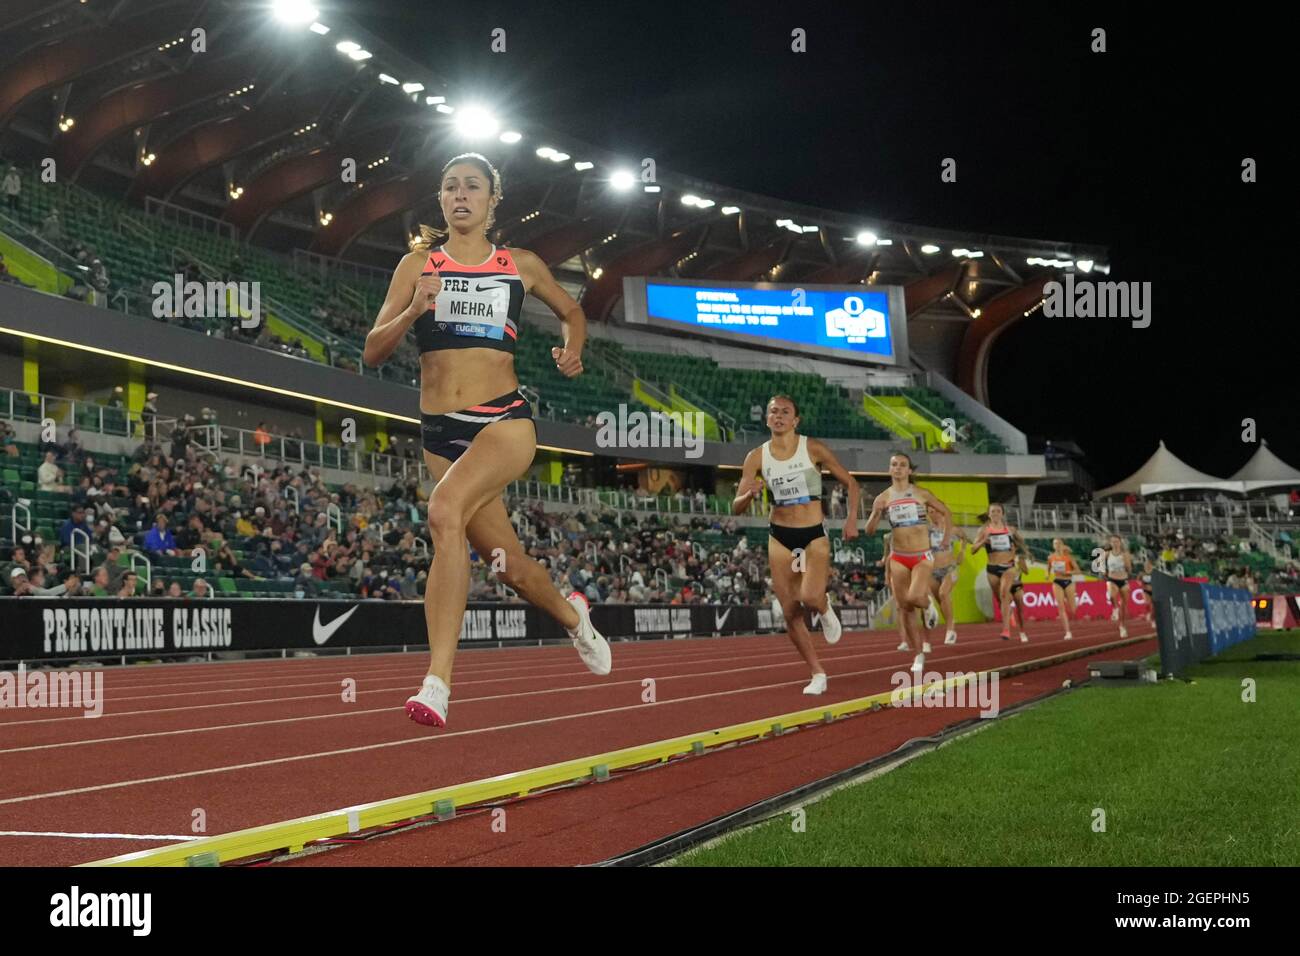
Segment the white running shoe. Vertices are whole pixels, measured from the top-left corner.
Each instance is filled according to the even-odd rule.
[[[1118,606],[1112,610],[1111,621],[1114,622],[1118,620],[1119,615],[1119,611]]]
[[[899,644],[897,649],[900,651],[906,651],[910,650],[910,644],[905,640]]]
[[[1073,636],[1071,632],[1067,631],[1065,634],[1063,639],[1067,641],[1072,639]]]
[[[1022,631],[1021,631],[1019,635],[1021,643],[1028,643],[1029,639],[1028,635]]]
[[[927,654],[931,653],[931,646],[929,642],[925,641],[922,649],[923,653]]]
[[[920,674],[924,668],[924,653],[916,655],[912,664],[911,669],[914,672]]]
[[[957,641],[957,635],[955,631],[948,631],[945,640],[945,645],[955,645]]]
[[[1121,624],[1119,631],[1119,636],[1122,638],[1126,638],[1128,635],[1125,627]]]
[[[927,629],[934,629],[938,625],[939,614],[937,610],[933,605],[928,607],[924,613],[924,621]]]
[[[573,591],[566,600],[578,612],[579,624],[577,628],[568,632],[583,662],[593,674],[600,676],[609,675],[612,665],[612,654],[607,641],[591,624],[587,599],[579,591]]]
[[[425,726],[446,727],[450,691],[449,687],[436,675],[427,675],[424,680],[420,691],[408,699],[405,706],[406,715],[412,720]]]
[[[805,686],[802,693],[806,695],[821,695],[827,690],[827,678],[825,673],[818,673],[813,676],[809,684]]]
[[[821,616],[822,632],[827,643],[832,645],[838,642],[842,635],[842,625],[832,608],[831,597],[827,594],[827,609]]]

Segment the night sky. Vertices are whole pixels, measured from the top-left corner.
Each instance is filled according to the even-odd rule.
[[[1293,121],[1283,27],[1257,11],[1195,19],[1171,4],[1167,14],[1124,5],[940,4],[507,4],[429,5],[373,1],[345,7],[365,27],[511,117],[539,124],[632,157],[653,156],[660,167],[787,200],[922,225],[1108,246],[1112,280],[1152,282],[1152,325],[1138,330],[1122,319],[1031,318],[1001,337],[991,363],[992,408],[1031,435],[1078,441],[1102,484],[1122,478],[1144,461],[1160,439],[1192,466],[1223,477],[1238,469],[1256,448],[1242,443],[1242,419],[1252,417],[1273,451],[1300,468],[1300,421],[1293,390],[1300,364],[1289,248],[1277,240],[1278,224],[1295,221],[1295,147],[1281,145]],[[940,182],[940,159],[957,158],[958,183]],[[1260,182],[1241,183],[1242,158],[1257,160]],[[1106,28],[1108,52],[1090,53],[1092,28]],[[792,53],[790,30],[806,29],[808,53]],[[490,32],[506,29],[507,53],[490,52]]]

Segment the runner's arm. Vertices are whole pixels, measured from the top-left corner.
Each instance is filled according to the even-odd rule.
[[[938,498],[926,489],[917,488],[919,495],[924,502],[935,509],[943,518],[945,530],[944,537],[940,547],[942,549],[950,546],[953,528],[953,517],[949,508]]]
[[[1017,562],[1023,574],[1028,572],[1028,563],[1033,557],[1032,553],[1029,548],[1026,541],[1017,529],[1012,528],[1010,532],[1013,540],[1013,544],[1020,555]]]
[[[825,466],[832,476],[847,489],[847,515],[844,527],[844,538],[849,541],[857,537],[857,517],[860,504],[860,489],[858,484],[838,460],[832,451],[823,443],[815,439],[809,439],[808,443],[810,455],[817,466]]]
[[[737,494],[733,501],[732,509],[735,516],[746,512],[761,487],[757,474],[761,464],[761,457],[762,453],[761,448],[751,450],[747,455],[742,468],[742,477],[737,487]]]
[[[529,284],[529,291],[551,308],[561,323],[564,344],[563,348],[552,348],[552,354],[559,371],[567,377],[574,377],[583,371],[581,359],[587,336],[587,322],[582,308],[555,280],[546,263],[533,253],[523,249],[511,250],[521,274]]]
[[[873,501],[872,510],[868,518],[864,531],[867,536],[874,535],[883,512],[885,493],[881,492]]]
[[[428,252],[418,251],[404,256],[393,273],[388,292],[373,327],[367,335],[363,355],[364,365],[377,368],[395,352],[409,328],[429,306],[428,300],[417,303],[415,293]],[[431,288],[437,284],[436,272],[433,277],[434,283],[424,283]]]

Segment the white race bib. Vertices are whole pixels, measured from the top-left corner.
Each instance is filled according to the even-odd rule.
[[[775,502],[779,505],[801,503],[812,501],[806,478],[802,471],[796,471],[786,475],[772,476],[769,482],[769,486]]]
[[[436,321],[447,331],[455,335],[487,338],[501,340],[504,336],[510,297],[508,286],[493,279],[470,277],[443,277],[443,286],[436,299]]]

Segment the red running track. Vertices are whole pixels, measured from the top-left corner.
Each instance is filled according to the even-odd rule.
[[[896,650],[896,632],[849,632],[835,647],[818,647],[831,684],[821,699],[800,694],[809,674],[784,635],[614,644],[614,671],[606,677],[593,677],[568,646],[463,652],[458,659],[448,728],[439,732],[410,723],[401,706],[418,687],[428,659],[414,654],[104,669],[104,714],[88,720],[75,711],[0,710],[0,865],[69,865],[170,843],[191,834],[195,811],[202,810],[208,836],[595,754],[892,689],[889,677],[910,665],[910,656]],[[598,861],[889,751],[903,741],[973,716],[971,709],[889,710],[510,805],[505,835],[491,830],[488,817],[471,817],[304,858],[293,865],[567,864]],[[994,624],[962,627],[957,646],[935,645],[925,670],[970,671],[1031,660],[1116,639],[1111,622],[1075,622],[1075,640],[1065,644],[1053,625],[1030,625],[1030,644],[1002,642]],[[1084,660],[1003,680],[1003,707],[1087,674]],[[1129,658],[1154,652],[1153,640],[1104,655]],[[642,702],[644,678],[655,680],[656,703]],[[344,681],[355,680],[355,702],[343,701]],[[1143,621],[1131,633],[1152,634]]]

